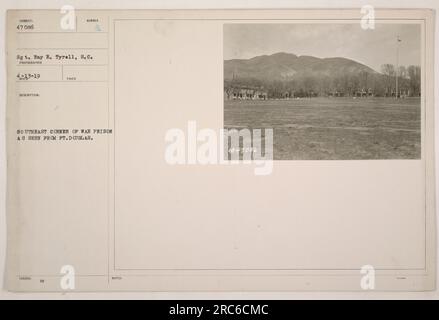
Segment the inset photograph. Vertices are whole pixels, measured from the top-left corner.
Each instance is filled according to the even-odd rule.
[[[345,160],[368,159],[419,159],[421,155],[421,26],[417,24],[401,24],[377,23],[374,29],[363,29],[359,22],[350,24],[329,24],[325,23],[305,24],[300,23],[282,24],[224,24],[224,129],[273,129],[273,160]]]

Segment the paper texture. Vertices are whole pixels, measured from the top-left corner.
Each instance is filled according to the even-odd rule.
[[[369,290],[404,291],[423,291],[435,289],[435,234],[433,60],[434,13],[428,10],[375,10],[373,17],[358,10],[189,10],[163,11],[63,10],[10,10],[7,17],[7,62],[8,84],[7,125],[8,185],[8,289],[15,291],[98,291],[102,290],[203,291]],[[242,142],[233,147],[234,138]]]

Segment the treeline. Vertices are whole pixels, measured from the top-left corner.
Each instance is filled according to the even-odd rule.
[[[258,79],[240,78],[239,77],[229,80],[225,80],[225,91],[234,88],[257,88],[266,92],[269,98],[303,97],[322,96],[355,96],[361,93],[381,97],[386,97],[395,96],[396,88],[396,67],[390,64],[386,64],[381,67],[381,73],[371,73],[363,71],[357,73],[330,75],[297,75],[293,80],[284,80],[266,81]],[[398,95],[405,96],[420,96],[421,86],[421,67],[412,65],[407,67],[402,66],[398,68]]]

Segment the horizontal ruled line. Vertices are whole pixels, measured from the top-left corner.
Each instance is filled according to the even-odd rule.
[[[85,66],[89,67],[96,66],[108,66],[108,64],[18,64],[15,66],[20,67],[42,67],[46,66],[50,67],[65,66],[71,67],[72,66]]]
[[[15,33],[24,34],[45,34],[49,33],[70,34],[77,34],[81,33],[94,34],[108,34],[108,32],[104,32],[98,31],[99,32],[93,31],[88,31],[90,32],[84,31],[43,31],[18,31]]]
[[[109,81],[103,80],[102,81],[96,80],[51,80],[40,80],[42,81],[36,80],[16,80],[16,82],[21,83],[43,83],[62,82],[66,83],[91,82],[99,82],[104,83]]]
[[[18,48],[15,50],[106,50],[110,49],[108,47],[92,48],[86,48],[80,47],[76,48],[66,47],[48,48],[40,47],[36,47],[34,48]]]

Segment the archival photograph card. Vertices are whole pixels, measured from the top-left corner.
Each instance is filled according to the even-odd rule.
[[[434,291],[436,268],[434,162],[434,12],[430,10],[353,10],[78,10],[68,7],[58,10],[10,10],[7,14],[7,145],[8,188],[7,199],[8,229],[7,284],[10,291],[386,291]]]

